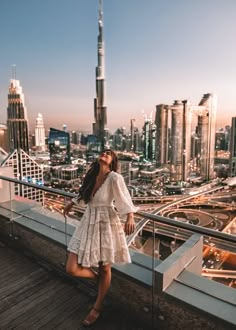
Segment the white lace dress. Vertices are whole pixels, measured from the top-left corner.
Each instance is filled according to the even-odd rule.
[[[99,262],[103,262],[104,265],[116,263],[117,264],[130,263],[131,261],[123,227],[115,207],[121,215],[124,215],[139,210],[133,204],[129,193],[123,178],[121,175],[115,172],[110,172],[102,185],[96,192],[91,200],[87,205],[85,212],[74,233],[69,243],[68,250],[78,255],[78,264],[87,267],[93,266],[98,267]]]

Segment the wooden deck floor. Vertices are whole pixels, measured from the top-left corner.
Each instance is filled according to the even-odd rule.
[[[80,289],[70,282],[45,269],[22,254],[16,252],[0,243],[0,329],[28,329],[32,330],[37,329],[64,329],[68,330],[79,329],[84,329],[82,322],[94,302],[94,298],[88,291]],[[118,330],[140,330],[144,329],[147,330],[147,326],[141,324],[130,315],[126,315],[124,311],[120,311],[113,303],[109,303],[105,307],[102,315],[95,325],[89,329]]]

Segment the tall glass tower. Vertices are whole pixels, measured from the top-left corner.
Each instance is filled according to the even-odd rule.
[[[7,124],[9,141],[10,151],[17,149],[21,149],[28,153],[29,151],[28,126],[27,113],[26,108],[24,102],[24,95],[22,91],[22,87],[20,85],[20,81],[15,79],[11,79],[10,82],[8,98],[7,119]]]
[[[204,94],[198,106],[203,106],[203,110],[200,110],[198,116],[198,125],[199,145],[199,149],[200,155],[199,162],[200,174],[204,179],[208,181],[214,178],[214,167],[215,145],[215,132],[216,118],[217,100],[216,95],[212,94]]]
[[[156,130],[156,165],[159,166],[166,164],[167,164],[168,160],[168,113],[169,105],[160,104],[156,106],[156,114],[155,118]]]
[[[187,100],[176,100],[171,107],[171,116],[172,114],[171,123],[171,151],[170,155],[171,171],[171,179],[175,181],[184,181],[188,178],[189,172],[190,152],[191,120],[192,116],[191,107]]]
[[[102,4],[102,0],[99,0],[99,17],[98,26],[99,30],[97,46],[97,54],[98,64],[96,68],[96,97],[94,100],[94,117],[95,121],[93,124],[93,133],[98,139],[100,144],[103,149],[106,143],[107,133],[107,127],[106,129],[107,121],[107,109],[105,105],[105,87],[104,56],[104,52],[103,29],[103,21]]]
[[[151,161],[152,161],[155,159],[156,151],[156,126],[153,122],[151,118],[146,118],[144,123],[143,130],[144,155],[145,159]]]

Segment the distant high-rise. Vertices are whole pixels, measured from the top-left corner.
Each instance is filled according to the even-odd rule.
[[[5,151],[9,151],[8,137],[7,130],[7,126],[3,124],[0,124],[0,148],[4,149]]]
[[[189,164],[191,152],[191,118],[192,114],[191,112],[191,108],[186,100],[182,101],[177,100],[171,107],[172,116],[171,129],[171,151],[170,155],[171,171],[171,179],[177,181],[186,181],[189,174]]]
[[[139,132],[138,127],[135,127],[134,132],[134,150],[132,151],[137,152],[141,152],[142,150],[142,134]]]
[[[214,178],[214,167],[215,145],[215,132],[216,116],[217,102],[216,95],[212,94],[204,94],[198,106],[202,106],[202,110],[199,111],[198,118],[198,126],[199,148],[199,154],[198,165],[200,170],[200,174],[206,181],[210,180]]]
[[[232,120],[231,130],[230,147],[230,172],[230,176],[236,176],[236,117],[233,117]]]
[[[78,136],[77,132],[73,131],[71,133],[71,143],[73,144],[77,144],[78,142]]]
[[[182,170],[182,181],[186,181],[187,180],[190,173],[190,169],[191,149],[191,132],[192,126],[191,128],[192,120],[192,108],[188,100],[184,100],[182,101],[183,105],[183,126],[182,131],[183,131],[182,160],[182,165],[183,163]]]
[[[70,153],[70,134],[67,132],[60,130],[52,128],[50,128],[48,140],[48,146],[49,148],[51,165],[54,166],[59,165],[70,164],[71,160]]]
[[[172,119],[171,120],[171,154],[170,152],[171,160],[170,159],[171,167],[171,179],[177,181],[181,180],[182,170],[182,146],[183,138],[182,134],[183,122],[183,105],[181,100],[176,100],[171,108]]]
[[[135,126],[135,119],[131,119],[130,122],[130,151],[132,151],[137,152],[142,150],[141,145],[141,135],[139,133],[138,127]]]
[[[103,23],[102,4],[102,0],[99,0],[99,19],[98,24],[99,30],[97,48],[98,46],[97,53],[98,64],[96,68],[96,97],[94,100],[94,117],[95,121],[93,124],[93,134],[97,137],[102,149],[106,145],[107,135],[107,109],[105,105],[105,81],[104,52],[103,29]]]
[[[9,143],[10,150],[12,151],[16,149],[22,149],[27,153],[29,152],[28,129],[27,111],[24,102],[24,95],[22,91],[22,87],[20,85],[20,81],[15,79],[11,79],[10,82],[8,98],[7,119],[7,123]]]
[[[226,125],[228,126],[225,126],[225,136],[226,146],[226,150],[229,151],[230,141],[231,132],[231,128],[230,125]]]
[[[121,127],[117,129],[113,135],[113,139],[112,144],[114,149],[117,150],[122,150],[122,151],[126,149],[126,140],[127,138],[125,134],[125,128],[123,127]]]
[[[35,145],[37,149],[41,151],[45,151],[45,129],[43,119],[43,117],[41,113],[39,113],[36,119],[35,132]]]
[[[131,119],[130,121],[130,125],[131,139],[131,151],[134,151],[134,140],[135,124],[135,119]]]
[[[218,131],[215,134],[215,150],[217,151],[222,150],[227,151],[226,140],[226,133],[223,129]]]
[[[156,106],[156,114],[155,118],[156,130],[156,165],[159,166],[166,164],[167,164],[168,158],[168,112],[169,106],[167,105],[161,104]]]
[[[146,118],[144,123],[143,130],[143,140],[144,146],[143,154],[144,152],[144,157],[146,160],[153,161],[155,160],[156,150],[156,126],[153,122],[151,118]]]

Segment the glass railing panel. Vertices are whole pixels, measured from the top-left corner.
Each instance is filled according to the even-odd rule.
[[[134,234],[127,238],[131,253],[133,263],[152,271],[153,271],[158,264],[179,248],[193,233],[198,233],[204,236],[204,242],[202,254],[202,276],[218,281],[234,288],[235,287],[236,251],[236,236],[232,235],[236,226],[233,221],[225,228],[225,232],[221,232],[208,227],[201,227],[188,222],[183,222],[161,216],[156,215],[152,213],[144,212],[138,212],[135,216],[136,226],[136,230]],[[27,185],[24,182],[9,178],[9,180],[1,180],[1,185],[4,185],[4,195],[1,194],[0,207],[1,213],[9,218],[12,223],[23,216],[26,219],[37,222],[40,221],[42,225],[49,226],[42,218],[34,215],[37,214],[54,219],[61,222],[61,226],[54,228],[65,235],[67,245],[71,235],[68,232],[68,225],[76,226],[84,211],[84,207],[74,205],[66,219],[63,214],[64,207],[71,199],[74,195],[66,192],[39,186],[27,184],[36,190],[40,190],[42,197],[41,201],[15,195],[14,185],[18,184],[18,190]],[[219,213],[216,220],[223,221],[222,214],[219,220]],[[50,229],[54,229],[53,226],[50,225]]]
[[[223,284],[233,289],[236,289],[236,240],[235,231],[236,225],[231,217],[230,226],[224,226],[224,232],[218,231],[211,227],[201,227],[195,224],[189,222],[179,221],[166,217],[153,214],[153,207],[145,212],[139,212],[135,215],[136,229],[135,233],[127,238],[133,263],[141,267],[151,274],[151,281],[150,294],[152,298],[152,318],[156,312],[162,319],[162,315],[159,309],[159,300],[155,293],[155,269],[163,261],[180,248],[182,244],[191,237],[193,233],[197,233],[203,236],[202,265],[202,275],[206,278]],[[14,186],[16,183],[19,191],[23,189],[21,188],[27,184],[11,178],[2,180],[0,175],[0,189],[4,181],[4,197],[1,193],[0,200],[0,214],[10,219],[11,227],[10,235],[14,235],[14,222],[23,217],[25,221],[30,221],[39,222],[50,230],[54,230],[60,232],[64,237],[65,251],[73,231],[69,232],[68,227],[76,226],[84,212],[84,207],[75,205],[70,212],[67,218],[64,217],[63,212],[65,206],[71,199],[74,195],[66,192],[44,187],[39,187],[35,185],[28,185],[41,192],[42,196],[41,202],[33,198],[21,197],[15,194]],[[43,221],[45,217],[52,219],[62,224],[54,226]],[[214,215],[216,225],[220,224],[224,216]]]
[[[233,288],[235,288],[236,282],[236,236],[211,230],[207,230],[204,236],[204,228],[187,224],[186,227],[190,229],[178,228],[179,223],[171,219],[172,225],[164,222],[170,220],[162,217],[152,216],[156,221],[149,221],[139,234],[136,239],[135,243],[136,252],[145,254],[152,258],[152,265],[158,265],[159,260],[163,261],[180,247],[187,239],[191,237],[193,233],[198,233],[203,234],[202,267],[202,276],[217,281]],[[150,217],[150,214],[145,214],[146,219]],[[211,232],[213,236],[208,236],[209,232]],[[161,219],[163,221],[157,221]]]
[[[4,180],[0,180],[3,191],[0,195],[0,214],[9,219],[11,223],[12,233],[14,228],[14,221],[22,222],[32,229],[37,229],[39,224],[44,227],[43,232],[50,232],[55,236],[52,232],[54,231],[60,234],[60,240],[62,243],[66,242],[66,247],[72,234],[73,230],[68,230],[68,224],[75,226],[77,222],[80,218],[83,211],[74,206],[67,218],[64,217],[63,212],[65,205],[75,195],[58,190],[23,182],[12,178],[4,178]],[[64,239],[62,239],[62,235],[64,235]]]

